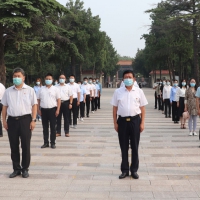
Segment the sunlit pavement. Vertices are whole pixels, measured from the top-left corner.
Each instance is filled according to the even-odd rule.
[[[112,116],[112,109],[110,102],[114,89],[104,89],[101,101],[101,109],[92,114],[82,122],[79,122],[77,129],[70,129],[70,138],[65,138],[64,134],[58,138],[56,143],[57,149],[48,148],[42,149],[39,147],[43,144],[42,129],[41,122],[37,122],[37,126],[33,133],[31,149],[32,154],[30,170],[30,177],[25,179],[20,176],[13,179],[8,178],[9,174],[13,171],[10,156],[10,149],[7,135],[4,131],[4,137],[0,139],[0,200],[59,200],[63,199],[78,200],[94,199],[139,200],[148,199],[193,200],[200,199],[200,154],[199,141],[197,136],[188,137],[188,130],[180,129],[180,125],[173,124],[170,118],[165,118],[161,111],[154,110],[154,91],[151,89],[143,89],[149,102],[146,111],[146,128],[141,137],[140,148],[140,167],[138,172],[140,176],[140,180],[135,180],[129,177],[119,181],[121,157],[117,134],[113,129]]]

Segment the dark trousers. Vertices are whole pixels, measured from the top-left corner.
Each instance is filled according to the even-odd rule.
[[[101,97],[100,95],[97,99],[97,104],[99,110],[100,108],[100,97]]]
[[[90,107],[90,95],[86,95],[86,105],[85,103],[86,107],[86,115],[88,116],[89,115]]]
[[[3,135],[3,131],[1,119],[2,105],[0,102],[0,135],[4,136]]]
[[[62,115],[64,119],[64,130],[65,134],[68,134],[69,132],[69,109],[70,111],[69,106],[69,100],[67,101],[65,101],[61,103],[60,112],[57,118],[56,128],[56,132],[59,134],[61,134],[61,125]]]
[[[80,106],[78,108],[78,118],[80,116],[80,118],[84,118],[84,112],[85,104],[82,100],[82,102],[80,102]],[[79,114],[80,114],[81,115],[79,115]]]
[[[49,122],[50,124],[50,142],[51,144],[55,144],[56,136],[56,118],[55,113],[57,108],[55,106],[54,108],[48,109],[41,108],[42,117],[43,133],[44,142],[45,144],[49,144]]]
[[[164,100],[165,108],[165,116],[171,116],[171,106],[170,99],[166,99]]]
[[[163,96],[161,94],[160,104],[161,102],[161,110],[164,111],[164,107]]]
[[[158,104],[158,110],[162,110],[162,108],[161,103],[162,99],[160,95],[159,94],[157,98]]]
[[[95,97],[94,102],[94,106],[96,111],[98,107],[98,101],[99,97]]]
[[[177,106],[177,102],[176,101],[172,101],[172,121],[179,121],[179,108]]]
[[[91,111],[94,111],[95,109],[95,99],[96,98],[92,97],[91,104]]]
[[[71,124],[76,125],[77,125],[77,117],[78,109],[77,102],[77,98],[74,98],[73,101],[72,105],[72,109],[70,109],[69,114],[69,118],[70,126]],[[71,115],[73,112],[73,123],[72,122]]]
[[[154,94],[155,100],[155,109],[157,109],[157,94],[156,90]]]
[[[30,124],[32,119],[30,114],[26,116],[23,117],[25,118],[21,118],[17,120],[14,118],[8,117],[7,123],[8,125],[8,135],[10,144],[11,152],[11,157],[14,171],[15,170],[28,170],[28,169],[30,165],[30,160],[31,156],[30,153],[30,149],[31,137],[32,133],[30,129]],[[22,157],[22,161],[20,166],[20,152],[19,147],[20,141],[21,139]]]
[[[140,126],[141,120],[139,116],[129,121],[127,121],[123,118],[119,117],[118,120],[118,132],[119,142],[121,150],[122,160],[121,167],[121,171],[124,173],[128,173],[129,171],[128,151],[129,149],[129,139],[130,141],[132,151],[131,156],[131,164],[130,169],[131,173],[137,172],[137,171],[139,167],[139,159],[138,150],[140,138]]]

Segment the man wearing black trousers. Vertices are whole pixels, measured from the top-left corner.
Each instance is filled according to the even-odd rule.
[[[1,82],[0,84],[0,137],[3,137],[3,130],[2,126],[1,117],[2,107],[3,107],[1,103],[2,98],[5,91],[5,88],[3,84]]]
[[[99,110],[100,108],[100,102],[102,91],[102,84],[100,83],[98,77],[96,81],[96,82],[99,86],[100,90],[100,94],[98,99],[97,100],[97,104]]]
[[[94,113],[95,109],[95,97],[96,89],[95,85],[94,85],[92,80],[94,79],[90,78],[89,79],[89,83],[91,87],[91,112]]]
[[[43,148],[49,147],[49,122],[50,124],[50,138],[51,148],[54,149],[56,148],[55,144],[56,136],[56,118],[59,114],[61,101],[60,92],[56,87],[52,85],[53,83],[53,75],[50,73],[48,73],[45,77],[45,86],[41,88],[37,96],[38,102],[38,114],[43,117],[42,118],[43,133],[44,143],[41,147],[42,148]],[[41,106],[41,110],[40,108]]]
[[[89,119],[90,104],[92,93],[91,86],[88,82],[88,80],[86,76],[83,80],[83,82],[82,86],[86,91],[86,104],[85,102],[86,108],[86,115]]]
[[[123,73],[123,79],[125,86],[120,88],[116,90],[113,96],[111,103],[113,106],[113,111],[114,129],[118,132],[119,142],[121,150],[122,159],[121,168],[122,173],[119,177],[119,179],[122,179],[129,175],[129,171],[130,169],[132,178],[137,179],[140,177],[137,173],[139,166],[139,159],[138,150],[141,132],[144,130],[145,110],[144,106],[148,104],[145,96],[143,92],[140,88],[134,86],[134,74],[132,70],[128,70]],[[128,155],[129,145],[129,139],[131,145],[132,153],[131,166],[129,167]],[[117,120],[117,116],[119,116],[118,118]]]
[[[59,114],[57,118],[56,127],[56,137],[62,136],[61,135],[61,124],[62,114],[64,118],[64,128],[65,136],[68,137],[69,137],[69,117],[70,109],[72,109],[73,98],[73,94],[71,88],[68,84],[65,84],[66,80],[66,79],[65,75],[61,74],[59,78],[59,84],[55,85],[55,87],[57,87],[59,89],[61,97],[61,105]]]
[[[75,128],[76,130],[77,126],[77,119],[78,107],[80,104],[80,88],[78,84],[76,83],[75,82],[75,76],[73,75],[71,75],[69,79],[70,82],[69,85],[71,88],[73,94],[73,98],[72,109],[70,109],[69,118],[70,123],[71,127],[71,128]],[[71,119],[71,113],[73,113],[73,122]]]
[[[155,91],[154,95],[155,99],[155,104],[154,108],[157,109],[158,100],[158,96],[157,89],[159,85],[159,79],[156,80],[158,81],[154,83],[153,88]]]
[[[16,68],[13,72],[13,80],[14,86],[9,87],[4,94],[1,102],[3,106],[2,116],[4,128],[7,130],[10,144],[11,152],[11,156],[14,172],[8,177],[13,178],[21,174],[24,179],[30,176],[28,172],[30,163],[31,154],[30,156],[30,145],[32,132],[35,127],[36,118],[37,110],[37,99],[35,94],[34,89],[28,86],[24,83],[25,79],[25,75],[24,70],[20,68]],[[19,146],[21,142],[22,154],[22,161],[20,165],[20,153]],[[7,122],[6,120],[8,114]]]

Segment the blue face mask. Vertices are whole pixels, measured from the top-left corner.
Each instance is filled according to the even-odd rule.
[[[40,85],[40,82],[36,82],[37,85]]]
[[[65,83],[65,79],[59,79],[60,84],[61,83]]]
[[[163,82],[163,85],[166,85],[166,82]]]
[[[21,85],[22,83],[22,78],[16,77],[17,78],[13,78],[13,84],[17,86]]]
[[[90,85],[92,82],[90,79],[89,81]]]
[[[53,81],[51,80],[45,80],[45,84],[47,85],[51,85]]]
[[[100,80],[96,80],[96,83],[100,82],[98,81]]]
[[[173,84],[175,88],[176,87],[179,85],[176,83]]]
[[[87,83],[87,81],[84,81],[85,86]]]
[[[133,79],[131,79],[127,78],[129,79],[124,79],[124,81],[123,81],[126,87],[127,86],[132,86],[134,82],[133,83]]]
[[[182,82],[182,86],[186,86],[186,82]]]
[[[195,87],[196,83],[190,83],[191,88],[192,87]]]
[[[68,81],[70,81],[70,83],[74,83],[75,80],[72,78]]]

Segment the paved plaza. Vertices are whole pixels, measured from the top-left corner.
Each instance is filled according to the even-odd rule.
[[[119,181],[121,159],[117,133],[113,130],[112,113],[112,107],[109,103],[115,89],[104,89],[101,104],[102,109],[93,114],[83,122],[79,122],[77,129],[70,129],[70,136],[72,137],[67,138],[63,135],[57,139],[56,149],[47,148],[42,150],[40,147],[43,143],[42,128],[41,122],[37,122],[37,126],[32,135],[30,177],[25,179],[20,176],[13,179],[8,178],[9,174],[13,171],[10,156],[10,151],[8,139],[6,132],[4,132],[4,137],[0,139],[0,200],[60,200],[64,199],[75,200],[100,199],[105,200],[109,199],[120,200],[166,199],[173,200],[195,200],[200,199],[200,150],[198,137],[188,137],[188,130],[180,129],[180,125],[174,124],[159,111],[154,109],[154,101],[153,97],[154,91],[151,89],[143,89],[146,95],[149,103],[146,110],[146,128],[141,137],[140,148],[140,167],[138,173],[140,176],[140,180],[135,180],[129,177]]]

